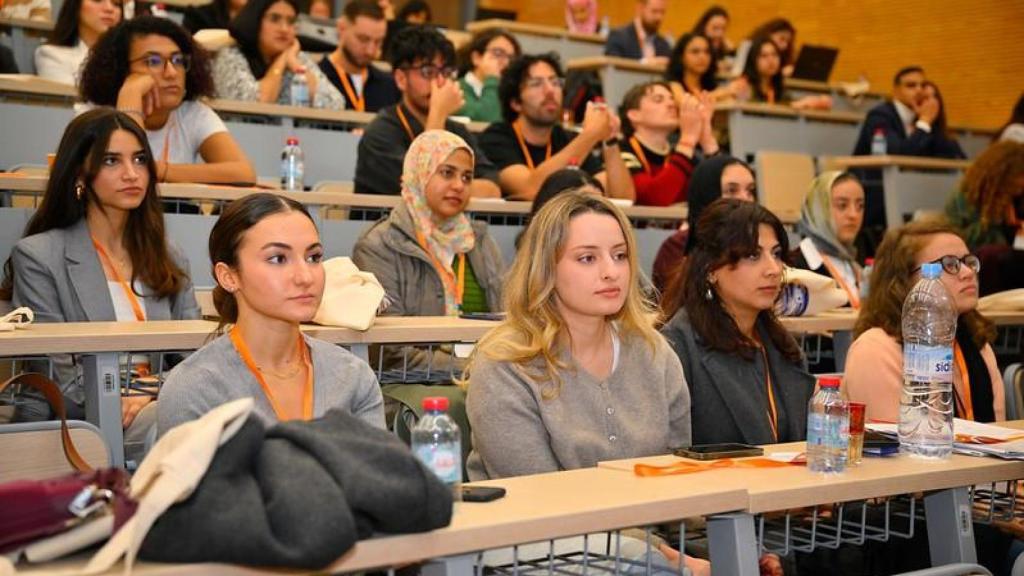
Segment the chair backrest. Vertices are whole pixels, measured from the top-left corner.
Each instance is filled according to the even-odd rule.
[[[354,188],[353,183],[349,181],[335,181],[330,180],[318,182],[313,188],[313,192],[320,192],[342,194],[354,194]],[[324,207],[322,215],[325,219],[340,220],[347,220],[349,216],[349,210],[344,208],[334,207]]]
[[[195,296],[203,317],[219,318],[219,315],[214,304],[212,293],[212,289],[195,289]]]
[[[1006,417],[1007,420],[1016,420],[1021,418],[1024,413],[1024,399],[1021,387],[1024,382],[1024,366],[1020,363],[1013,363],[1006,367],[1003,374]]]
[[[816,174],[813,156],[800,153],[769,151],[760,151],[755,158],[755,168],[757,173],[759,202],[777,216],[784,222],[795,222],[799,220],[802,204],[811,181]]]
[[[0,425],[0,483],[15,480],[33,480],[51,478],[75,471],[65,458],[62,447],[59,421],[46,421]],[[94,468],[109,467],[112,460],[110,448],[104,441],[98,428],[87,422],[69,420],[68,424],[75,446],[83,458]]]

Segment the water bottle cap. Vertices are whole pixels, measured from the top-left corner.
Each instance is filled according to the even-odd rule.
[[[841,379],[838,377],[821,377],[818,381],[820,388],[839,388],[841,385]]]
[[[931,262],[921,265],[921,278],[936,279],[941,275],[942,269],[941,263]]]
[[[447,411],[449,406],[448,398],[444,397],[427,397],[422,400],[422,408],[427,411]]]
[[[865,266],[873,266],[875,262],[874,258],[866,258],[865,261]]]
[[[884,133],[885,133],[883,128],[876,128],[874,132],[874,135],[884,135]]]
[[[295,137],[291,137],[287,138],[286,143],[288,145],[297,145],[299,144],[299,140]]]

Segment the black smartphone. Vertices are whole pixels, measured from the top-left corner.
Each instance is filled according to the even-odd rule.
[[[461,490],[462,500],[468,502],[490,502],[501,498],[505,496],[506,490],[500,487],[493,487],[462,485]]]
[[[739,443],[723,443],[719,444],[696,445],[688,447],[674,449],[673,454],[683,457],[698,460],[712,460],[724,458],[759,456],[763,455],[763,449],[755,446]]]
[[[505,319],[505,314],[502,312],[464,312],[460,313],[460,317],[466,319],[497,321],[501,321]]]

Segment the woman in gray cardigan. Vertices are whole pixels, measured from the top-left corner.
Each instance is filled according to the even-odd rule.
[[[212,295],[221,320],[220,330],[230,323],[231,329],[197,351],[173,369],[163,385],[158,406],[158,435],[162,435],[175,426],[196,419],[221,404],[248,396],[255,399],[254,414],[266,426],[288,420],[310,420],[324,415],[329,410],[340,409],[384,429],[383,399],[377,380],[368,365],[343,348],[301,334],[300,323],[314,318],[324,292],[325,274],[321,263],[324,251],[314,222],[301,203],[272,194],[260,192],[232,202],[219,217],[210,234],[209,251],[217,284]]]
[[[758,204],[732,199],[720,199],[708,207],[696,227],[696,241],[685,264],[683,288],[678,301],[668,303],[666,314],[674,314],[662,330],[681,360],[691,392],[694,444],[727,443],[765,444],[805,440],[807,407],[816,381],[806,370],[801,348],[776,319],[773,309],[781,288],[784,266],[783,259],[789,250],[787,236],[779,219]]]
[[[641,290],[636,241],[627,218],[609,200],[580,191],[561,193],[543,206],[532,220],[523,237],[519,254],[512,266],[506,286],[507,318],[477,344],[467,371],[467,408],[473,443],[466,469],[472,481],[597,466],[598,461],[671,453],[672,448],[690,445],[690,404],[686,381],[678,359],[654,328],[655,312]],[[700,573],[708,567],[704,561],[688,559],[686,564]],[[674,563],[679,554],[664,545],[660,550]]]
[[[432,130],[420,134],[411,144],[404,161],[401,193],[403,202],[391,211],[388,217],[372,225],[358,240],[353,251],[353,261],[362,270],[374,273],[385,289],[389,304],[384,314],[399,316],[438,316],[501,311],[504,264],[500,250],[488,231],[486,223],[469,219],[464,212],[470,198],[469,184],[473,176],[474,159],[472,148],[457,135],[441,130]],[[443,369],[453,366],[452,355],[435,349],[432,357],[424,350],[407,348],[408,362],[392,352],[386,359],[384,364]]]
[[[27,226],[24,237],[15,246],[6,267],[0,298],[33,309],[37,322],[130,321],[193,319],[200,315],[188,273],[188,262],[166,241],[161,204],[156,191],[156,170],[145,133],[128,115],[109,109],[97,109],[78,116],[69,124],[61,140],[43,200]],[[84,388],[81,369],[71,355],[53,355],[54,373],[65,396],[69,418],[84,418]],[[52,418],[48,404],[41,398],[26,394],[15,416],[22,421]],[[127,428],[151,396],[122,397],[122,423]]]

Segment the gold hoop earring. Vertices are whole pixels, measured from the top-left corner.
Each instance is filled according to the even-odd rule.
[[[74,188],[76,199],[80,201],[85,190],[84,184],[77,183]]]

